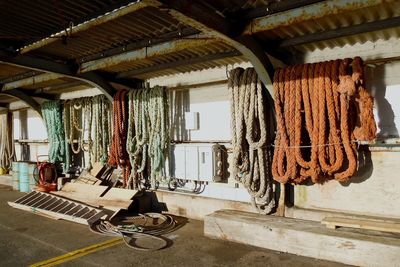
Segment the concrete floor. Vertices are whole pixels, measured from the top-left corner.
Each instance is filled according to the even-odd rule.
[[[63,266],[192,266],[305,266],[309,267],[316,266],[345,266],[340,264],[287,254],[229,242],[209,239],[203,236],[203,224],[199,221],[189,220],[184,226],[167,236],[174,242],[170,247],[156,252],[144,252],[131,249],[123,244],[119,244],[61,264]],[[82,248],[111,239],[112,238],[94,234],[85,226],[65,221],[57,221],[12,208],[8,206],[7,201],[15,201],[22,193],[13,191],[8,187],[0,185],[0,266],[25,266],[49,259]]]

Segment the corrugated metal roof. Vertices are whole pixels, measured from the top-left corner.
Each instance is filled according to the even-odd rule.
[[[145,39],[157,39],[163,34],[171,32],[178,31],[183,28],[187,28],[175,19],[171,17],[168,13],[157,9],[153,7],[146,7],[137,12],[133,12],[103,24],[98,25],[86,31],[79,32],[68,38],[65,44],[60,40],[32,52],[38,54],[42,53],[56,57],[67,59],[79,59],[86,56],[101,52],[113,48],[127,45],[130,43]]]
[[[52,1],[46,0],[19,0],[17,1],[0,1],[0,36],[3,43],[13,45],[20,45],[27,44],[51,35],[51,34],[69,27],[71,23],[75,25],[111,10],[129,1],[107,0],[93,0],[89,1],[83,0],[56,0]]]
[[[125,72],[135,70],[139,70],[143,68],[148,68],[154,66],[154,67],[174,62],[178,62],[190,59],[202,57],[209,55],[213,55],[226,52],[235,51],[232,47],[220,42],[215,42],[205,46],[200,46],[192,47],[173,53],[161,56],[139,60],[129,62],[112,66],[104,69],[103,70],[108,72],[117,73]],[[175,66],[173,69],[165,70],[166,69],[159,70],[155,70],[149,73],[135,75],[134,77],[142,79],[146,79],[150,77],[154,77],[161,73],[164,75],[164,73],[174,73],[191,71],[215,67],[228,64],[231,64],[243,61],[243,58],[236,56],[235,57],[231,57],[224,60],[219,59],[200,63],[179,66]]]
[[[266,43],[271,41],[284,40],[296,37],[332,30],[338,29],[351,26],[400,16],[400,1],[394,1],[388,3],[386,2],[380,5],[361,9],[354,11],[325,17],[293,24],[288,26],[278,28],[263,32],[258,33],[255,35]],[[400,28],[398,27],[374,32],[364,33],[321,41],[294,46],[292,51],[302,52],[306,52],[324,48],[341,47],[347,44],[364,43],[367,41],[374,41],[380,39],[388,39],[391,37],[400,37]]]

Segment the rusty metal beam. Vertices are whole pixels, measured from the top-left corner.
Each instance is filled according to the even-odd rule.
[[[274,71],[271,63],[269,59],[262,48],[255,39],[250,36],[236,37],[231,36],[233,31],[228,21],[213,10],[209,10],[196,2],[191,1],[171,0],[160,0],[160,2],[169,9],[168,12],[176,19],[183,23],[199,30],[214,38],[218,39],[232,46],[251,62],[258,74],[260,79],[264,84],[271,96],[273,96],[272,85],[272,79]]]
[[[117,78],[134,77],[141,74],[149,73],[158,71],[162,70],[175,68],[183,66],[192,65],[209,61],[225,58],[241,56],[241,54],[237,51],[229,51],[227,52],[217,53],[203,56],[170,62],[162,64],[158,64],[153,66],[142,68],[137,69],[121,73],[117,75]]]
[[[169,41],[185,38],[190,38],[191,36],[195,36],[201,32],[197,30],[189,27],[184,27],[176,30],[159,35],[156,37],[144,38],[129,44],[117,47],[112,48],[107,50],[104,50],[98,53],[89,55],[84,57],[80,60],[80,64],[86,62],[95,60],[119,54],[149,46],[152,46]]]
[[[181,51],[192,47],[199,46],[207,45],[216,41],[212,38],[206,38],[200,35],[197,35],[187,39],[181,39],[175,40],[171,42],[166,42],[152,46],[144,47],[136,50],[130,51],[112,56],[104,58],[83,63],[80,66],[79,73],[84,73],[95,70],[102,69],[113,66],[123,63],[159,56],[165,55],[171,53]]]
[[[249,35],[256,33],[290,25],[305,21],[316,19],[331,15],[335,15],[340,13],[349,12],[359,9],[378,5],[387,2],[394,1],[392,0],[327,0],[310,5],[293,9],[263,17],[254,19],[247,25],[242,34]]]
[[[82,81],[94,87],[96,87],[104,93],[108,99],[112,100],[115,90],[109,83],[98,74],[94,72],[90,72],[85,74],[77,74],[77,68],[73,66],[38,58],[36,58],[24,55],[20,55],[15,57],[10,56],[9,54],[3,51],[0,51],[0,63],[2,63],[42,72],[46,72],[47,75],[53,77],[54,74]]]
[[[400,17],[395,17],[382,20],[369,22],[337,29],[310,34],[283,40],[279,43],[279,47],[287,47],[326,40],[347,36],[369,32],[381,30],[389,28],[396,27],[400,26]]]
[[[64,75],[53,73],[45,73],[37,75],[30,77],[3,84],[2,89],[2,91],[4,91],[22,87],[38,84],[45,82],[50,81],[64,77]]]
[[[18,52],[23,54],[50,44],[58,40],[66,35],[70,36],[83,31],[88,30],[93,27],[100,25],[118,18],[133,12],[137,11],[146,7],[151,6],[156,7],[160,5],[156,1],[148,0],[143,1],[138,1],[134,2],[102,15],[94,19],[84,22],[69,29],[64,30],[54,34],[48,37],[19,49]]]
[[[39,103],[32,97],[23,92],[22,90],[18,89],[13,89],[5,92],[0,92],[0,94],[2,94],[13,97],[25,103],[34,110],[41,116],[42,116],[41,107]]]
[[[292,9],[301,7],[323,1],[325,0],[291,0],[289,1],[277,1],[269,2],[264,6],[262,6],[250,9],[243,11],[239,11],[239,13],[234,15],[247,20],[270,15],[280,12],[286,11]]]

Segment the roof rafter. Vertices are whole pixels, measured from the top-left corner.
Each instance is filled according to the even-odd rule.
[[[41,107],[39,103],[32,97],[27,94],[21,90],[19,89],[13,89],[5,92],[0,91],[0,94],[2,94],[10,96],[22,101],[23,102],[25,103],[34,110],[41,116],[42,116]]]
[[[43,72],[46,72],[48,76],[60,75],[74,79],[83,81],[95,87],[96,87],[104,93],[108,99],[112,100],[115,90],[107,81],[95,72],[93,72],[82,74],[77,74],[77,68],[73,66],[52,61],[28,56],[24,55],[20,55],[15,57],[9,55],[8,53],[0,51],[0,62],[7,64]]]
[[[160,0],[160,2],[169,9],[169,14],[183,23],[199,30],[234,47],[234,48],[240,52],[252,63],[260,78],[270,93],[273,97],[272,86],[272,78],[274,71],[273,67],[267,55],[255,39],[250,36],[242,36],[239,38],[232,37],[232,30],[230,22],[212,10],[209,9],[196,2],[186,0],[182,1],[176,0]]]

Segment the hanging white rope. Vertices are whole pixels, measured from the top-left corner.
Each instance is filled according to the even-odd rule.
[[[230,71],[229,87],[231,106],[231,123],[233,154],[233,164],[232,173],[236,180],[242,182],[244,186],[248,191],[251,197],[252,204],[257,208],[260,213],[267,214],[271,212],[275,205],[272,183],[272,177],[269,170],[271,155],[270,149],[267,145],[271,138],[268,133],[271,131],[268,128],[271,124],[268,117],[269,113],[265,106],[262,86],[254,69],[250,68],[245,70],[238,68]]]
[[[0,117],[0,168],[3,168],[7,170],[10,169],[12,161],[15,160],[14,145],[13,139],[12,136],[12,117],[7,114],[1,114]]]
[[[93,97],[87,97],[69,100],[66,101],[64,105],[64,125],[67,141],[73,153],[78,154],[82,152],[87,152],[88,158],[86,169],[91,169],[93,164],[96,162],[106,162],[108,158],[108,151],[110,142],[111,130],[111,102],[103,95],[98,95]]]

